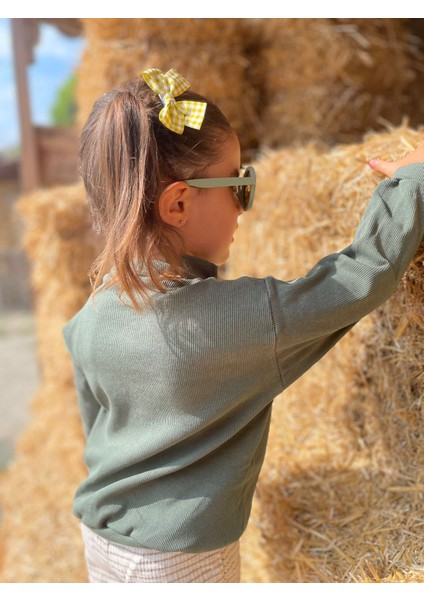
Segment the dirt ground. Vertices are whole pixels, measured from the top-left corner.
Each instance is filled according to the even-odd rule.
[[[29,311],[7,311],[0,313],[0,409],[1,416],[0,423],[0,470],[4,469],[13,458],[15,444],[20,434],[30,419],[30,402],[39,385],[39,373],[36,353],[37,349],[34,314]]]

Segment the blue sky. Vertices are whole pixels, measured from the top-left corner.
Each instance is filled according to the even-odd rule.
[[[50,110],[55,98],[56,92],[75,69],[80,60],[83,49],[84,41],[79,38],[70,38],[60,33],[60,31],[49,25],[43,24],[40,28],[39,42],[34,50],[34,61],[28,68],[28,80],[31,105],[32,121],[38,125],[46,125],[50,123]],[[18,145],[20,140],[17,102],[12,52],[11,19],[1,18],[0,23],[0,151]]]

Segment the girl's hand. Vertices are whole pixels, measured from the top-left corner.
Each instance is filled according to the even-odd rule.
[[[424,141],[414,150],[401,159],[396,161],[386,161],[378,159],[373,159],[369,161],[369,165],[372,169],[389,177],[392,177],[398,168],[404,166],[408,165],[413,163],[424,162]]]

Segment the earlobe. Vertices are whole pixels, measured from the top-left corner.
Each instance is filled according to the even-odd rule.
[[[186,222],[189,202],[189,187],[185,182],[179,181],[171,184],[166,187],[161,194],[158,201],[159,214],[163,222],[174,227],[180,227]]]

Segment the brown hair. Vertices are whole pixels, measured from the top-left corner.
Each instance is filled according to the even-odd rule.
[[[114,272],[103,288],[118,283],[120,300],[125,292],[134,308],[140,311],[151,290],[164,291],[163,278],[178,280],[185,274],[180,259],[173,250],[169,234],[176,231],[160,219],[156,204],[161,192],[170,182],[200,177],[208,165],[219,157],[220,147],[233,131],[225,116],[213,102],[189,90],[178,96],[178,100],[195,100],[208,103],[201,130],[186,127],[181,135],[166,128],[158,119],[163,103],[141,78],[114,89],[97,100],[82,132],[80,143],[80,174],[84,182],[95,231],[104,235],[105,247],[91,267],[89,275],[94,295],[105,273],[114,266]],[[154,260],[159,256],[170,266],[166,274],[155,268]],[[146,284],[140,277],[140,270],[148,274],[151,284]]]

